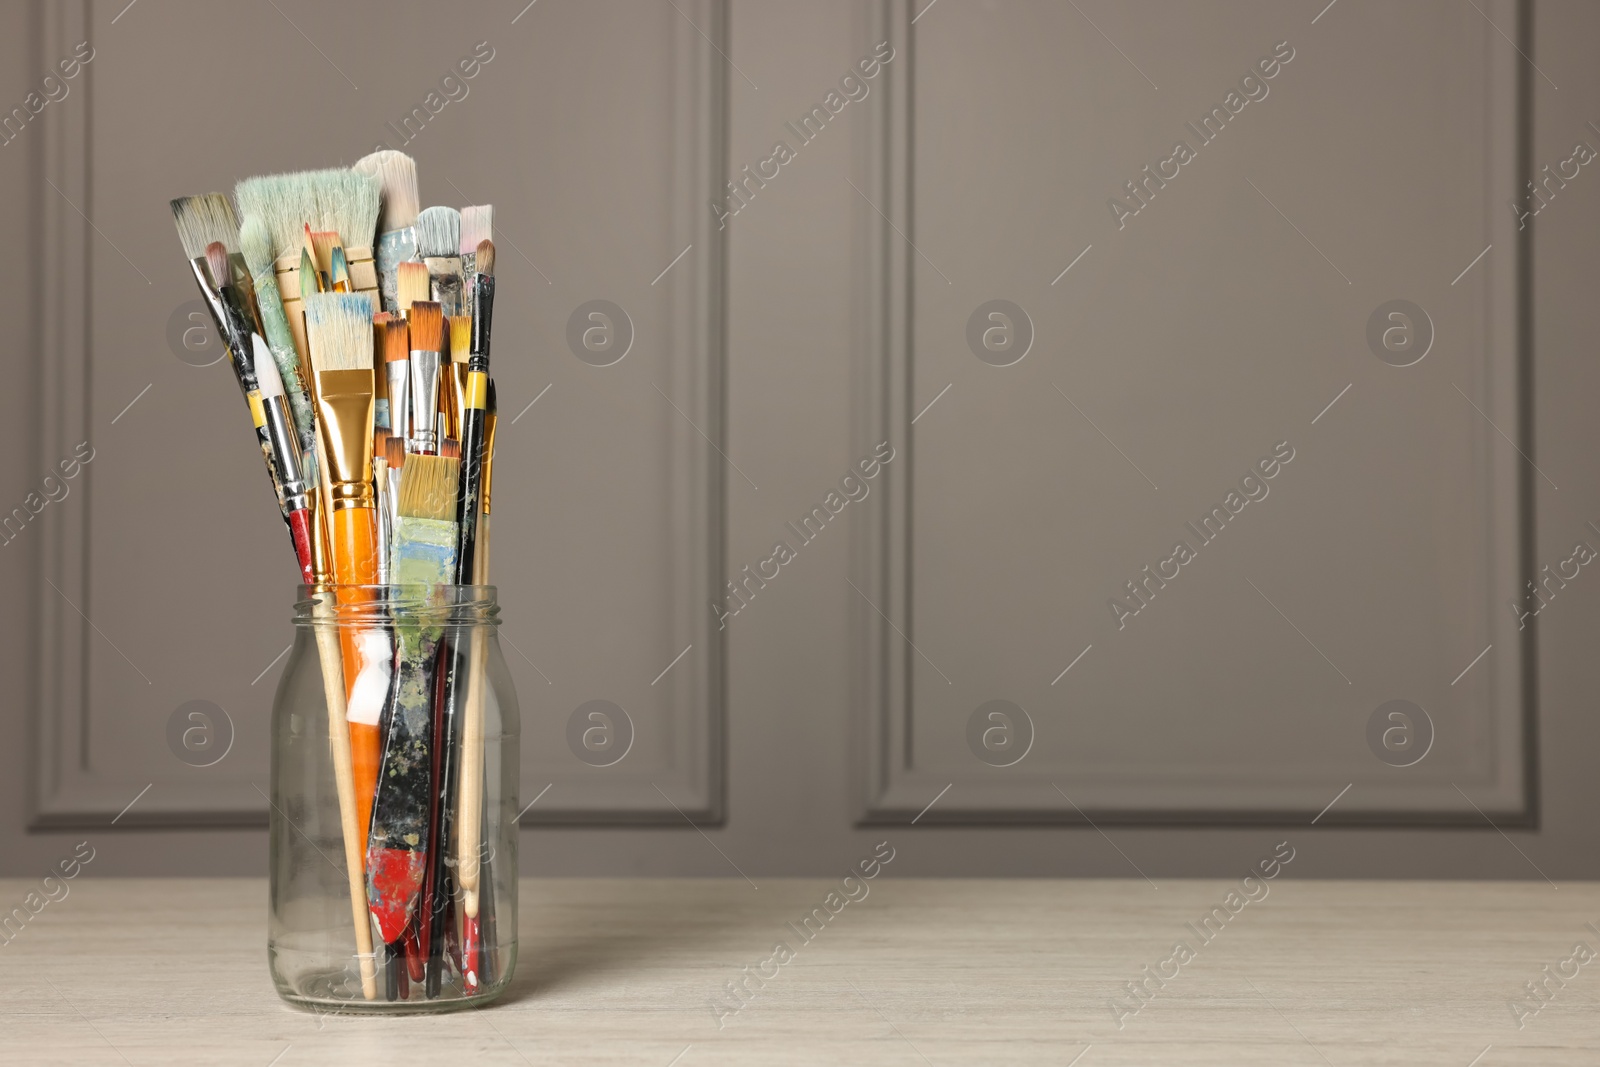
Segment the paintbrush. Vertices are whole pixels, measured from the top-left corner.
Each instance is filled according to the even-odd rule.
[[[431,283],[431,299],[439,303],[445,315],[455,315],[463,312],[463,264],[458,252],[462,221],[461,212],[449,207],[435,206],[421,211],[416,222],[417,254],[429,272]]]
[[[393,313],[399,311],[397,288],[399,263],[416,259],[416,223],[420,205],[415,161],[403,153],[392,150],[381,150],[356,161],[352,170],[376,177],[380,183],[381,203],[380,233],[376,241],[375,256],[383,309]]]
[[[404,439],[390,435],[386,442],[386,465],[389,481],[389,491],[387,499],[392,513],[390,523],[391,532],[398,521],[398,495],[406,456]],[[392,540],[391,542],[391,560],[392,558]]]
[[[412,456],[404,465],[399,498],[399,519],[395,531],[394,579],[398,597],[409,607],[394,618],[397,647],[396,676],[386,717],[389,724],[368,849],[368,900],[382,936],[396,959],[402,951],[400,942],[408,924],[421,917],[417,905],[429,864],[431,834],[433,692],[436,651],[451,609],[443,591],[454,575],[455,529],[453,518],[459,460],[434,456]]]
[[[324,476],[332,502],[329,529],[340,606],[367,604],[376,580],[378,530],[372,481],[373,369],[372,298],[367,294],[319,293],[306,300],[307,329],[313,363],[318,422],[329,466]],[[344,654],[352,755],[359,827],[368,827],[378,771],[381,711],[389,686],[390,665],[387,640],[382,630],[341,627],[340,639]]]
[[[476,255],[479,244],[483,241],[493,239],[493,205],[481,205],[461,208],[461,229],[459,246],[464,280],[464,297],[469,301],[477,272]]]
[[[259,403],[278,467],[285,507],[285,514],[305,586],[316,585],[311,521],[312,493],[301,472],[301,449],[284,393],[284,386],[267,342],[260,334],[254,334],[255,365],[259,384]]]
[[[252,279],[263,329],[272,359],[280,375],[303,453],[312,449],[315,423],[305,384],[305,370],[283,305],[274,270],[274,248],[271,233],[259,215],[246,215],[240,228],[240,247]]]
[[[409,326],[404,320],[396,319],[386,324],[384,340],[384,374],[388,395],[389,427],[391,439],[406,440],[409,435],[410,416],[409,393]]]
[[[431,300],[431,279],[426,266],[419,262],[406,262],[399,265],[397,276],[397,299],[400,313],[406,313],[415,302]]]
[[[218,331],[230,355],[230,364],[249,407],[258,442],[281,513],[287,522],[288,510],[284,496],[283,480],[273,450],[260,399],[259,384],[255,366],[255,352],[251,337],[255,331],[253,322],[241,301],[243,297],[234,284],[233,259],[221,241],[213,241],[206,248],[195,275],[201,282]]]
[[[466,387],[467,364],[470,356],[471,326],[471,315],[451,315],[447,321],[449,339],[447,383],[442,405],[445,410],[444,435],[460,438],[461,428],[460,423]]]
[[[472,330],[461,424],[463,465],[457,510],[458,534],[458,583],[473,584],[478,576],[476,561],[478,522],[481,513],[492,320],[495,293],[493,242],[480,242],[472,301]],[[462,886],[466,921],[462,942],[475,948],[481,944],[478,916],[479,859],[483,790],[483,674],[488,646],[473,633],[453,666],[450,680],[452,698],[464,697],[461,790],[458,800],[459,821],[458,878]],[[471,967],[476,985],[476,959]]]
[[[437,455],[439,448],[437,419],[443,323],[439,305],[430,301],[420,301],[412,304],[408,312],[410,348],[408,361],[410,376],[409,400],[410,404],[408,452]]]

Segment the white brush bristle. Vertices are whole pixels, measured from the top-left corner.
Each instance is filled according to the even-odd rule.
[[[283,395],[285,391],[280,374],[267,342],[260,334],[252,334],[253,354],[258,386],[261,396],[264,400]]]
[[[230,254],[239,250],[239,227],[232,205],[224,194],[212,193],[174,199],[171,203],[177,229],[186,256],[191,259],[203,257],[209,244],[220,241]]]
[[[337,293],[329,292],[309,295],[304,301],[308,339],[313,367],[317,371],[372,369],[374,338],[372,319],[374,312],[372,293]]]
[[[244,215],[258,215],[265,222],[276,249],[287,252],[298,246],[307,223],[313,230],[337,232],[348,247],[369,247],[375,235],[379,206],[379,183],[374,177],[342,168],[252,177],[237,184],[235,194]]]
[[[458,253],[462,223],[462,215],[458,210],[448,207],[436,206],[425,209],[419,214],[416,224],[416,246],[418,255],[425,258],[438,257],[455,257]]]
[[[377,178],[380,184],[382,229],[386,232],[414,226],[420,209],[420,198],[415,160],[400,151],[384,149],[362,158],[353,165],[352,170]]]
[[[461,210],[461,229],[459,245],[460,255],[475,253],[480,242],[493,239],[493,205],[488,205],[466,207]]]

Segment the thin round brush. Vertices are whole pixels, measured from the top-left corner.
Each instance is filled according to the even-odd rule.
[[[285,515],[305,586],[316,584],[312,543],[311,512],[311,490],[301,474],[301,449],[284,394],[284,386],[266,340],[259,333],[252,336],[259,384],[259,402],[277,463],[284,500]]]

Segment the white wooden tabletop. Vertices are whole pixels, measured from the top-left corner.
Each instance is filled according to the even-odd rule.
[[[1145,1064],[1389,1064],[1487,1067],[1600,1063],[1600,964],[1588,962],[1599,947],[1600,887],[1592,884],[1319,882],[1279,877],[1261,898],[1244,904],[1238,882],[896,880],[886,871],[859,901],[828,900],[834,880],[524,880],[520,960],[511,991],[492,1008],[444,1016],[379,1019],[307,1014],[280,1003],[266,974],[264,881],[78,879],[0,948],[0,1063],[13,1064],[247,1065],[624,1064],[683,1067],[717,1064],[1075,1064],[1080,1067]],[[831,902],[839,910],[810,942],[786,925]],[[19,906],[38,883],[2,880],[0,903]],[[1145,977],[1145,966],[1170,976],[1137,1001],[1125,986]],[[726,986],[761,970],[772,976],[736,1002]],[[1196,933],[1215,906],[1227,917]],[[1544,981],[1538,1001],[1524,983]]]

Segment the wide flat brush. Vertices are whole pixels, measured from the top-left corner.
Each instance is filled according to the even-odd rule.
[[[330,466],[326,473],[332,505],[329,528],[339,604],[355,613],[373,598],[370,588],[377,581],[378,527],[372,477],[372,451],[374,395],[372,301],[369,294],[319,293],[306,300],[307,325],[313,363],[318,421]],[[391,668],[387,638],[380,627],[364,630],[346,625],[340,632],[345,664],[352,757],[359,825],[363,830],[369,825],[380,754],[379,726]]]
[[[431,284],[431,299],[439,303],[445,315],[457,315],[465,310],[463,300],[464,278],[459,249],[462,218],[460,212],[451,207],[435,206],[422,210],[416,222],[417,254],[429,272]]]
[[[345,248],[353,290],[360,292],[377,292],[378,281],[371,251],[380,207],[380,186],[376,177],[341,168],[251,177],[237,184],[235,191],[242,215],[258,215],[267,223],[279,258],[274,267],[289,321],[298,344],[304,344],[302,309],[299,305],[300,284],[296,276],[300,262],[297,250],[303,227],[338,233]]]
[[[380,232],[376,241],[375,256],[383,309],[394,313],[400,310],[397,297],[397,270],[399,263],[416,259],[416,225],[420,204],[415,160],[403,153],[392,150],[380,150],[357,161],[351,169],[377,178],[380,184],[381,198]]]
[[[454,575],[455,527],[453,517],[459,461],[443,457],[413,455],[403,467],[393,563],[395,594],[408,607],[394,618],[397,650],[395,683],[391,689],[383,760],[368,847],[368,901],[383,938],[395,954],[408,924],[414,920],[432,845],[433,697],[438,644],[451,609],[444,591]]]

